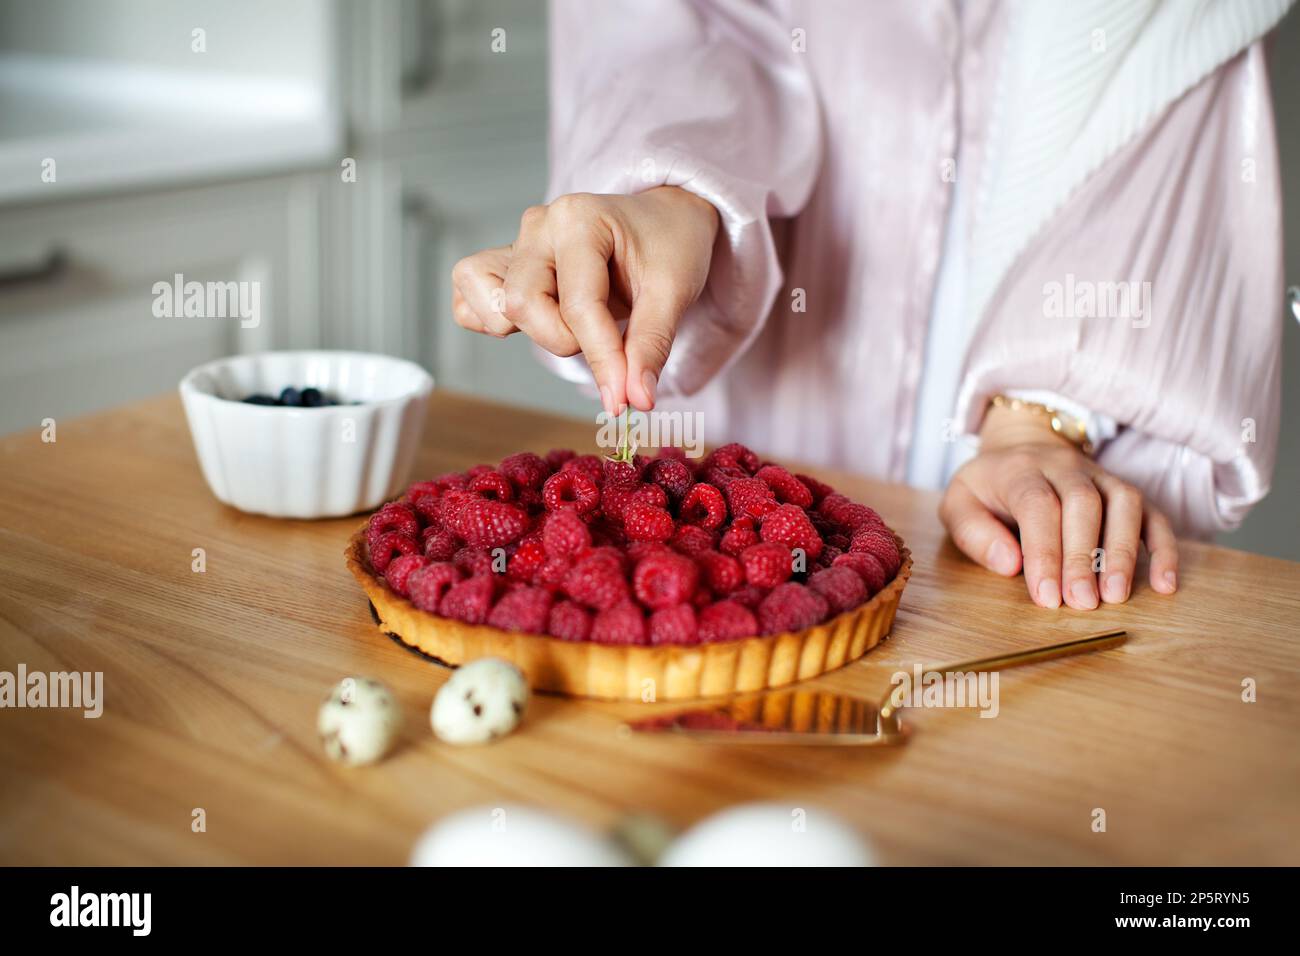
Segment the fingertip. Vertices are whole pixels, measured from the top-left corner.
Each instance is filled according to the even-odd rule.
[[[1174,594],[1177,589],[1177,573],[1172,569],[1160,569],[1153,566],[1151,572],[1151,582],[1153,589],[1162,594]]]
[[[625,377],[612,361],[593,363],[588,355],[588,363],[599,392],[604,410],[612,416],[619,416],[627,406],[627,397]]]
[[[1034,593],[1035,599],[1040,606],[1049,609],[1059,608],[1061,603],[1061,594],[1059,584],[1055,579],[1045,578],[1039,582]]]
[[[1091,579],[1078,579],[1070,584],[1068,592],[1068,603],[1070,607],[1080,610],[1092,610],[1098,608],[1099,598],[1095,582]]]
[[[1018,549],[1011,547],[1003,540],[994,540],[989,546],[985,555],[985,564],[987,568],[1005,577],[1012,577],[1020,571],[1021,559]]]
[[[1129,597],[1130,589],[1130,579],[1123,573],[1114,573],[1109,575],[1102,581],[1101,594],[1102,600],[1107,603],[1116,604],[1125,603]]]
[[[655,407],[656,394],[658,377],[655,371],[649,368],[644,368],[639,375],[629,375],[628,386],[628,398],[637,409],[648,412]]]

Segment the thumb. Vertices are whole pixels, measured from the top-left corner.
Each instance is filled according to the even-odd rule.
[[[624,348],[627,364],[627,395],[632,405],[643,411],[650,411],[655,404],[658,379],[668,358],[675,337],[675,333],[685,308],[678,297],[665,295],[659,292],[643,289],[634,301],[624,337]]]
[[[1017,540],[1010,530],[997,519],[961,480],[952,480],[940,504],[939,516],[957,547],[972,560],[998,574],[1009,577],[1016,574],[1021,568],[1022,556]]]

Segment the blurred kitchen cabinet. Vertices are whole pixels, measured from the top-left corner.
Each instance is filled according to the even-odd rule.
[[[343,346],[405,355],[432,369],[439,385],[558,411],[585,414],[594,406],[539,365],[522,335],[501,342],[466,333],[452,321],[450,271],[456,260],[481,248],[511,243],[524,209],[545,199],[547,133],[545,4],[503,0],[406,0],[396,4],[379,0],[345,5],[345,108],[353,138],[348,150],[355,165],[355,181],[331,185],[325,301],[340,313],[330,322]]]
[[[347,37],[349,70],[345,82],[349,124],[363,139],[400,140],[412,130],[458,126],[508,127],[514,120],[546,115],[546,3],[513,0],[361,0],[343,5],[343,37]]]
[[[306,174],[175,190],[9,207],[0,210],[0,432],[39,425],[43,418],[71,415],[173,389],[186,370],[200,362],[232,352],[320,344],[319,293],[321,190],[319,174]],[[178,273],[187,281],[257,282],[259,308],[256,325],[238,318],[155,317],[153,284],[173,281]]]

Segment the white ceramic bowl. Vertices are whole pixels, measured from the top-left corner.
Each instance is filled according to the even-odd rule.
[[[243,511],[279,517],[306,518],[337,517],[372,509],[394,494],[407,480],[418,446],[433,379],[425,370],[410,361],[374,354],[335,351],[263,352],[217,360],[191,370],[180,382],[180,392],[204,477],[216,498]],[[241,401],[254,393],[278,395],[285,386],[316,387],[344,404],[314,408],[263,406]]]

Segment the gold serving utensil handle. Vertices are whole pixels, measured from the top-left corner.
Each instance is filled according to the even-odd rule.
[[[1001,670],[1018,666],[1111,648],[1124,643],[1127,639],[1127,632],[1123,630],[1113,630],[1050,645],[1015,651],[938,667],[924,668],[925,672],[944,673]],[[882,722],[888,719],[897,720],[897,709],[892,705],[893,687],[880,702],[879,713]]]

